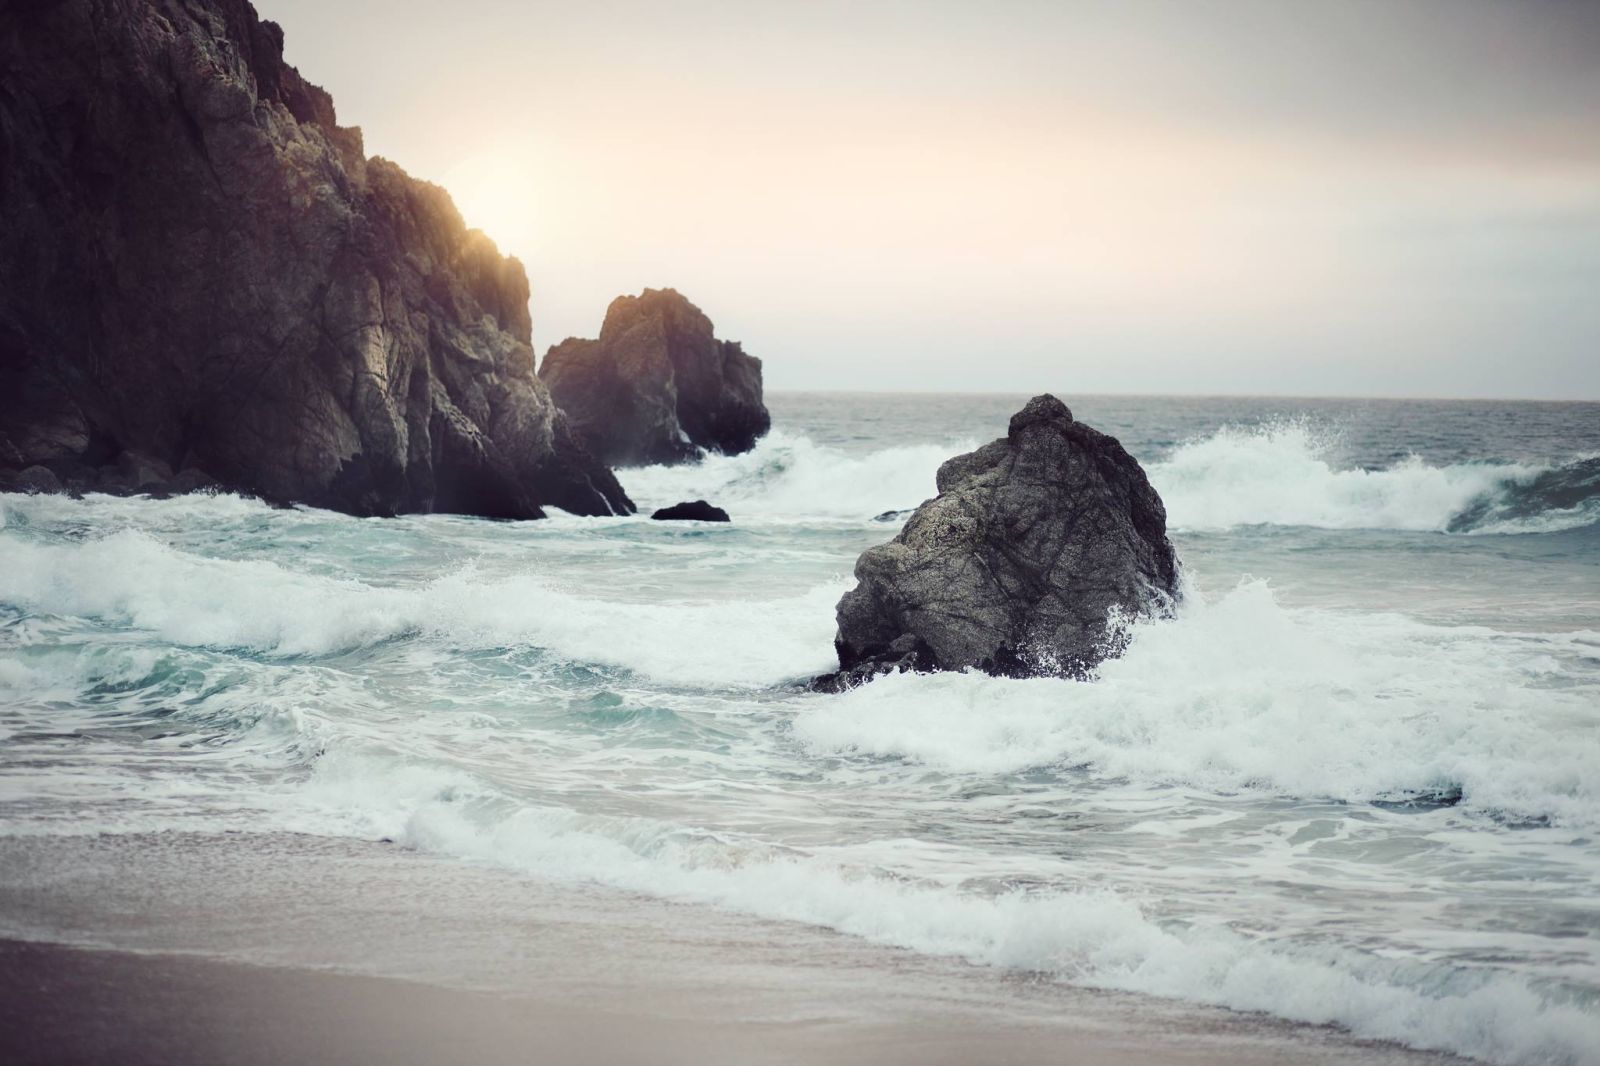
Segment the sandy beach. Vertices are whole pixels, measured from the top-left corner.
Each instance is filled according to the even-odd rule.
[[[550,885],[384,845],[285,835],[14,837],[0,846],[0,1049],[9,1063],[539,1062],[544,1063],[1421,1063],[1454,1061],[1347,1038],[1338,1032],[1131,996],[1085,992],[1042,980],[884,949],[806,926],[749,919],[578,885]]]

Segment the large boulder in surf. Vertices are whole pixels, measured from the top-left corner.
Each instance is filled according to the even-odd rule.
[[[1164,505],[1137,463],[1116,440],[1075,420],[1066,405],[1051,395],[1037,396],[1011,419],[1007,437],[946,461],[937,473],[938,495],[917,508],[893,541],[862,553],[854,569],[858,585],[844,596],[837,607],[839,673],[818,680],[819,687],[836,690],[890,670],[955,670],[971,668],[1006,676],[1058,675],[1081,676],[1119,649],[1116,619],[1168,608],[1178,593],[1178,565],[1167,535]]]
[[[585,446],[604,462],[619,466],[681,463],[697,459],[706,451],[733,454],[749,451],[770,428],[770,417],[763,401],[762,363],[735,342],[718,340],[708,316],[674,289],[646,290],[639,296],[621,296],[609,305],[598,340],[571,338],[551,348],[538,371]]]
[[[538,517],[548,505],[590,515],[633,510],[610,471],[583,449],[535,373],[525,271],[481,233],[466,228],[446,192],[364,152],[359,129],[339,126],[331,98],[283,61],[283,32],[242,0],[55,1],[0,4],[0,440],[0,467],[47,466],[70,489],[142,490],[216,483],[278,502],[301,502],[359,514],[444,511],[512,518]]]

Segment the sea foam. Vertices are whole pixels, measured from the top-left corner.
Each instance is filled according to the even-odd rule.
[[[882,512],[913,508],[935,494],[934,475],[939,465],[953,455],[972,449],[973,442],[906,445],[855,455],[817,444],[803,436],[775,429],[750,452],[736,456],[709,455],[697,465],[623,470],[619,475],[630,494],[641,504],[641,510],[702,497],[730,510],[736,522],[751,517],[797,519],[870,519]]]
[[[1301,420],[1244,427],[1224,427],[1203,438],[1180,446],[1164,459],[1148,464],[1148,475],[1166,504],[1170,525],[1177,530],[1223,530],[1246,525],[1268,525],[1439,532],[1552,532],[1600,522],[1600,486],[1592,485],[1588,498],[1562,504],[1528,497],[1528,488],[1553,467],[1535,464],[1478,462],[1433,466],[1415,455],[1383,469],[1340,467],[1333,459],[1337,436]]]
[[[622,602],[562,574],[626,548],[640,574],[668,558],[744,567],[766,541],[739,542],[737,524],[857,526],[778,543],[784,553],[826,551],[894,528],[870,520],[931,496],[937,464],[971,444],[897,446],[856,455],[777,432],[751,453],[690,467],[623,472],[624,484],[646,505],[704,496],[734,511],[736,529],[698,538],[627,523],[490,524],[439,516],[375,523],[221,496],[170,501],[5,497],[0,596],[8,655],[0,659],[0,704],[27,710],[0,727],[42,758],[14,762],[1,799],[33,804],[37,831],[261,827],[370,836],[526,871],[825,926],[888,944],[1082,982],[1345,1026],[1357,1034],[1513,1063],[1594,1063],[1600,1034],[1581,939],[1528,927],[1470,931],[1487,957],[1406,942],[1404,910],[1362,912],[1374,878],[1408,879],[1415,867],[1319,854],[1329,873],[1309,911],[1333,920],[1262,932],[1218,909],[1175,912],[1157,881],[1096,882],[1117,851],[1096,855],[1092,828],[1061,844],[1079,850],[1051,882],[1018,889],[966,882],[967,854],[931,828],[942,820],[989,840],[987,813],[1004,803],[1034,804],[1015,783],[1048,780],[1068,809],[1114,792],[1162,812],[1174,787],[1219,810],[1347,808],[1349,824],[1373,825],[1371,800],[1460,799],[1454,810],[1394,815],[1452,863],[1413,888],[1451,906],[1458,877],[1483,891],[1548,901],[1585,882],[1587,835],[1600,821],[1595,675],[1600,634],[1432,625],[1394,614],[1286,604],[1259,580],[1187,602],[1173,621],[1134,626],[1130,649],[1090,683],[954,675],[889,677],[836,697],[776,687],[830,665],[834,605],[847,580],[793,584],[744,599],[705,594]],[[1553,531],[1593,522],[1593,470],[1583,463],[1431,465],[1415,458],[1378,471],[1342,467],[1336,446],[1302,424],[1223,430],[1146,463],[1180,533],[1263,524],[1487,533]],[[637,745],[566,708],[570,691],[509,684],[477,650],[536,648],[563,662],[593,666],[596,692],[631,674],[646,710],[665,705],[727,722],[727,748]],[[902,825],[928,825],[922,841],[874,837],[860,808],[894,801],[922,786]],[[443,663],[436,687],[389,686],[374,658],[421,673]],[[761,822],[761,802],[796,782],[794,820]],[[506,720],[474,747],[475,697]],[[1242,883],[1231,913],[1248,916],[1274,889]],[[859,786],[842,814],[815,784]],[[1153,815],[1148,863],[1164,863],[1159,824]],[[932,858],[919,867],[901,856],[918,845]]]
[[[831,666],[832,610],[844,583],[819,585],[800,595],[771,600],[670,603],[620,602],[582,595],[537,572],[486,574],[470,564],[420,585],[385,586],[298,571],[272,561],[218,559],[176,549],[147,534],[126,529],[89,541],[45,543],[13,540],[6,545],[8,565],[0,569],[0,601],[46,613],[131,626],[184,646],[239,649],[277,657],[327,656],[395,639],[417,637],[455,648],[536,647],[568,661],[621,668],[666,683],[763,687]]]
[[[1171,527],[1177,531],[1214,531],[1254,525],[1433,532],[1522,533],[1557,532],[1600,522],[1600,473],[1595,460],[1579,457],[1566,464],[1481,462],[1435,465],[1413,455],[1385,468],[1369,469],[1339,465],[1337,432],[1300,420],[1221,428],[1145,463],[1148,475],[1165,502]],[[687,499],[706,498],[730,509],[737,521],[753,519],[868,520],[881,513],[912,508],[934,494],[934,475],[942,461],[976,446],[974,441],[899,446],[858,455],[819,445],[800,435],[777,431],[741,456],[709,456],[699,465],[623,470],[624,484],[645,510]]]
[[[333,758],[321,765],[313,791],[338,809],[342,826],[363,807],[374,815],[367,832],[387,834],[413,847],[572,881],[586,882],[837,930],[872,942],[1069,980],[1087,986],[1159,995],[1318,1024],[1337,1024],[1360,1036],[1401,1041],[1411,1046],[1452,1051],[1506,1064],[1578,1064],[1599,1062],[1600,1020],[1564,998],[1504,972],[1446,967],[1333,946],[1243,935],[1219,924],[1159,920],[1134,896],[1092,887],[989,893],[880,873],[798,849],[689,829],[655,819],[586,814],[555,807],[508,806],[465,774],[420,774],[415,767]]]
[[[1185,785],[1223,793],[1249,789],[1288,796],[1356,801],[1459,794],[1465,807],[1512,819],[1550,819],[1576,826],[1600,826],[1600,726],[1594,689],[1564,686],[1557,656],[1600,653],[1600,634],[1517,635],[1471,626],[1435,627],[1400,616],[1281,606],[1265,582],[1248,581],[1209,603],[1192,590],[1174,621],[1135,624],[1125,656],[1102,664],[1094,681],[996,679],[978,673],[889,676],[817,705],[796,720],[795,734],[817,753],[851,753],[911,759],[942,771],[999,775],[1037,767],[1084,765],[1099,779]]]

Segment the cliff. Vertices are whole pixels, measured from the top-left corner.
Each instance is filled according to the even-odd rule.
[[[445,191],[364,153],[359,130],[338,126],[331,98],[283,61],[283,33],[244,0],[34,0],[0,4],[0,451],[0,469],[44,465],[70,488],[129,488],[126,470],[170,468],[191,481],[365,515],[442,511],[510,518],[539,517],[548,504],[588,515],[633,510],[610,470],[583,450],[535,372],[524,270],[477,231],[467,230]]]

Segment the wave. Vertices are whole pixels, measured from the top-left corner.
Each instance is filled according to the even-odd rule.
[[[737,522],[749,517],[863,519],[888,511],[913,508],[935,494],[934,476],[940,464],[953,455],[973,449],[974,442],[911,445],[888,448],[858,456],[816,444],[806,437],[775,429],[750,452],[736,456],[712,455],[693,465],[631,469],[618,473],[626,488],[643,510],[690,499],[705,498],[729,510]]]
[[[1481,462],[1434,465],[1414,456],[1383,469],[1344,468],[1337,463],[1338,436],[1301,419],[1244,427],[1227,425],[1144,466],[1163,499],[1174,531],[1209,532],[1254,525],[1479,534],[1552,533],[1600,525],[1600,457],[1587,456],[1556,464]],[[624,469],[618,475],[642,511],[702,497],[731,511],[736,523],[815,521],[857,523],[907,512],[935,493],[934,475],[945,459],[976,447],[973,441],[898,446],[860,454],[820,445],[801,435],[775,429],[750,452],[737,456],[710,455],[697,464]],[[147,500],[92,497],[95,521],[180,529],[195,522],[245,523],[264,520],[271,510],[257,501],[222,494],[166,500],[153,512]],[[27,498],[26,509],[44,523],[73,522],[86,502],[59,497]],[[342,520],[344,516],[304,509],[297,512],[324,521]],[[6,528],[8,507],[0,496],[0,529]]]
[[[1400,616],[1283,608],[1263,581],[1247,581],[1210,604],[1192,591],[1174,621],[1136,624],[1125,656],[1103,664],[1095,681],[1010,681],[973,673],[889,676],[820,704],[797,719],[794,733],[815,752],[903,758],[955,773],[1000,774],[1040,767],[1083,766],[1097,780],[1186,785],[1224,794],[1244,790],[1358,802],[1458,794],[1463,808],[1515,820],[1538,820],[1585,827],[1600,825],[1600,730],[1594,687],[1573,686],[1558,657],[1596,655],[1600,633],[1514,635],[1475,627],[1434,627]]]
[[[1572,1064],[1595,1061],[1600,1021],[1562,996],[1505,971],[1432,964],[1322,944],[1255,937],[1211,923],[1165,921],[1152,917],[1133,896],[1095,888],[986,892],[885,873],[815,852],[655,820],[514,804],[468,775],[333,751],[301,798],[321,804],[348,831],[354,811],[373,812],[363,829],[429,852],[487,862],[547,878],[589,883],[836,930],[876,943],[1052,977],[1092,987],[1143,993],[1345,1028],[1360,1036],[1462,1053],[1504,1063]]]
[[[1488,534],[1556,532],[1600,523],[1600,458],[1581,458],[1563,465],[1481,462],[1434,465],[1414,456],[1384,469],[1345,468],[1336,463],[1337,437],[1302,420],[1247,427],[1226,426],[1205,437],[1179,446],[1163,459],[1145,464],[1150,478],[1165,502],[1171,526],[1178,531],[1217,531],[1253,525]],[[861,521],[914,507],[934,493],[934,475],[943,460],[975,446],[972,441],[898,446],[857,456],[816,444],[803,436],[776,431],[743,456],[710,456],[698,465],[641,468],[621,472],[626,487],[645,510],[686,499],[705,498],[728,508],[738,521],[767,518]]]
[[[1485,494],[1450,519],[1448,529],[1452,532],[1513,533],[1556,532],[1600,523],[1600,457],[1589,457],[1542,471],[1524,480],[1509,480],[1493,492]]]
[[[81,543],[39,543],[8,537],[6,566],[0,569],[0,603],[43,613],[129,625],[183,646],[238,649],[277,657],[328,656],[404,637],[428,638],[458,648],[538,647],[568,661],[619,668],[670,684],[764,687],[831,666],[832,608],[846,585],[824,583],[801,595],[778,599],[705,603],[637,603],[595,599],[564,589],[555,580],[524,572],[490,576],[469,565],[421,586],[388,587],[298,571],[269,561],[216,559],[175,549],[144,533],[124,530]]]
[[[1182,530],[1207,531],[1254,525],[1443,532],[1501,533],[1552,532],[1600,523],[1600,460],[1589,458],[1558,466],[1481,462],[1434,466],[1414,456],[1386,469],[1338,468],[1330,458],[1335,439],[1303,421],[1290,421],[1245,428],[1227,426],[1202,439],[1179,446],[1168,458],[1147,465],[1149,476],[1165,502],[1172,527]]]

